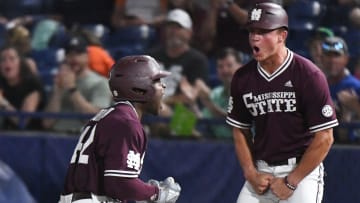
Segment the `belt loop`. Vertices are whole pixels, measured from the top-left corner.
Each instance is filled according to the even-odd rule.
[[[294,158],[290,158],[289,157],[288,162],[289,165],[293,165],[297,164],[297,160],[296,157],[292,157]]]

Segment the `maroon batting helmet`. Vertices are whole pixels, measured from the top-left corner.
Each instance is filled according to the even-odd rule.
[[[155,90],[153,86],[153,81],[170,75],[170,72],[165,71],[161,71],[159,65],[154,58],[146,55],[136,55],[134,56],[126,56],[118,60],[113,66],[110,72],[109,82],[109,86],[112,93],[115,101],[123,101],[148,102],[153,98],[155,94]]]
[[[288,16],[286,12],[282,6],[278,4],[274,3],[267,2],[265,3],[261,3],[255,4],[255,6],[249,11],[248,16],[247,29],[256,28],[268,30],[273,30],[275,29],[284,27],[284,28],[288,29]]]

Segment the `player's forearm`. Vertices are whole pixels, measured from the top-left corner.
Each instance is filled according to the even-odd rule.
[[[333,141],[333,130],[331,129],[326,129],[315,133],[315,136],[312,142],[308,148],[305,152],[301,160],[301,161],[295,170],[288,175],[288,180],[291,184],[296,185],[306,176],[312,171],[324,160],[330,149],[332,145]]]
[[[139,179],[137,178],[129,178],[109,177],[105,177],[104,189],[107,196],[121,200],[138,200],[136,201],[145,200],[150,200],[150,199],[154,194],[158,194],[159,192],[158,188],[155,186],[145,183]]]
[[[245,178],[248,179],[248,178],[256,173],[256,169],[253,160],[251,152],[251,144],[247,138],[247,136],[251,136],[250,131],[248,130],[244,131],[237,128],[233,128],[234,141],[236,153],[243,171]]]

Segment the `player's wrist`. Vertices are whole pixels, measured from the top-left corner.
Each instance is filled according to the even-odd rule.
[[[156,186],[154,186],[155,190],[155,192],[150,198],[151,201],[154,202],[158,200],[159,198],[160,188]]]
[[[285,184],[287,188],[293,191],[295,191],[297,187],[297,185],[290,183],[288,179],[288,176],[285,176],[284,181]]]
[[[244,176],[246,180],[248,180],[252,179],[256,176],[257,176],[258,171],[257,171],[255,167],[250,167],[252,168],[243,169],[244,173]]]

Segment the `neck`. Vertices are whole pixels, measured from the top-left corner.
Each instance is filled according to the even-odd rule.
[[[270,74],[271,74],[276,71],[285,60],[287,56],[288,52],[286,47],[284,46],[282,46],[279,50],[278,52],[277,52],[273,55],[263,61],[259,62],[261,66],[262,67]]]
[[[166,50],[168,57],[169,55],[172,59],[173,58],[177,57],[181,55],[189,49],[189,46],[188,45],[184,45],[184,46],[169,48]]]
[[[141,120],[143,115],[143,111],[140,104],[136,102],[132,102],[131,104],[133,105],[136,112],[138,116],[138,119]]]
[[[80,71],[76,73],[76,77],[78,78],[82,78],[83,77],[87,74],[89,69],[88,68],[84,68],[80,70]]]
[[[20,80],[20,78],[21,77],[17,76],[11,79],[7,80],[9,85],[11,86],[15,86],[15,85],[19,84]]]

